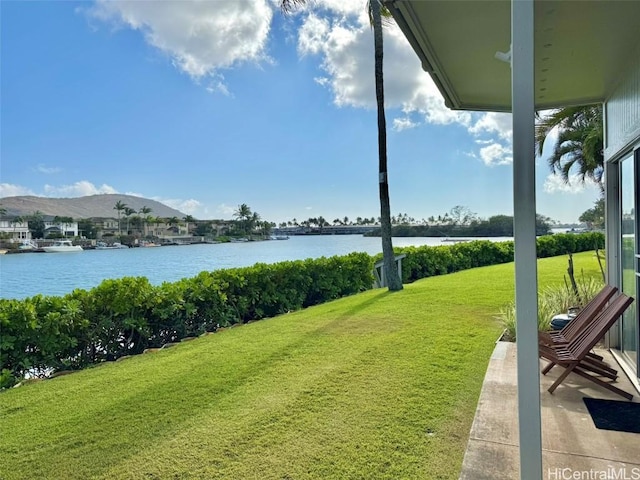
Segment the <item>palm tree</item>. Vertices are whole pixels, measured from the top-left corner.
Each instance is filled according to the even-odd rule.
[[[234,213],[233,216],[239,219],[244,219],[249,218],[252,214],[250,207],[246,204],[241,204]]]
[[[148,231],[147,225],[152,224],[156,227],[156,231],[158,227],[164,220],[160,217],[155,217],[151,215],[149,215],[144,219],[145,223],[143,225],[144,232],[144,236],[147,236],[149,232]],[[154,237],[156,233],[154,230],[154,235]]]
[[[603,114],[601,105],[587,105],[589,106],[566,107],[555,111],[543,117],[538,116],[538,122],[536,126],[536,140],[537,154],[541,156],[545,141],[553,129],[558,128],[558,137],[552,154],[548,161],[553,173],[560,174],[565,183],[569,183],[571,172],[576,172],[583,183],[588,179],[594,180],[603,189],[604,158],[603,145]]]
[[[124,214],[127,220],[127,235],[129,235],[130,227],[130,216],[137,212],[136,211],[134,208],[126,207],[124,209]]]
[[[146,223],[150,213],[153,212],[151,211],[153,210],[145,205],[139,210],[138,214],[139,212],[143,217],[142,221],[143,231],[143,232],[146,237]]]
[[[45,228],[44,217],[42,213],[38,209],[30,215],[26,217],[28,224],[28,228],[32,233],[32,237],[37,238],[44,238],[44,232]]]
[[[16,236],[15,231],[16,233],[16,227],[19,223],[20,224],[24,223],[25,219],[21,216],[17,216],[13,218],[10,223],[13,225],[13,236],[14,240]]]
[[[241,230],[243,230],[245,234],[248,234],[250,230],[250,224],[253,214],[250,208],[247,204],[242,204],[238,206],[238,209],[234,212],[233,216],[237,218],[240,224]]]
[[[402,289],[402,282],[398,274],[392,243],[390,203],[388,181],[387,156],[386,121],[384,106],[383,44],[383,16],[387,19],[391,18],[390,14],[386,7],[382,6],[379,0],[368,0],[367,9],[374,34],[375,84],[377,106],[379,178],[379,190],[381,218],[381,234],[383,257],[383,269],[389,291],[397,291]],[[280,6],[283,12],[287,13],[292,11],[295,7],[305,4],[306,0],[280,0]]]
[[[139,213],[145,216],[149,215],[148,214],[152,212],[152,210],[150,207],[144,206],[139,210],[138,214]]]
[[[249,231],[251,232],[255,227],[260,225],[261,221],[261,217],[257,212],[253,212],[249,220]]]
[[[121,201],[117,201],[114,207],[113,208],[117,210],[118,226],[118,233],[120,237],[121,235],[121,228],[120,215],[123,210],[127,207],[127,205]]]
[[[186,225],[186,230],[188,236],[189,233],[189,223],[193,223],[196,221],[194,217],[190,215],[186,215],[183,219]]]
[[[174,226],[178,227],[180,223],[179,219],[175,216],[171,217],[167,217],[164,219],[164,223],[168,225],[169,225],[169,230],[173,233],[171,234],[175,234],[175,229],[173,229]]]

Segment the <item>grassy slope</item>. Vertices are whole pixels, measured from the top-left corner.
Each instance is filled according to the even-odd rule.
[[[7,479],[172,479],[193,478],[266,479],[345,478],[434,479],[457,478],[487,363],[501,329],[493,317],[499,308],[511,299],[513,291],[513,264],[476,269],[419,281],[394,294],[378,290],[201,338],[157,353],[137,357],[0,393],[0,478]],[[562,282],[567,257],[540,260],[540,285]],[[591,254],[576,255],[576,267],[595,273],[597,266]]]

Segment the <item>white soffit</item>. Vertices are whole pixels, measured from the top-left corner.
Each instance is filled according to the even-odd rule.
[[[510,49],[511,5],[509,0],[385,0],[386,4],[421,60],[426,71],[431,74],[450,107],[456,109],[491,111],[511,111],[511,74],[509,65],[496,59],[495,52],[506,52]],[[640,49],[640,0],[535,0],[535,73],[536,109],[544,109],[569,105],[602,102],[612,91],[625,67],[630,61],[629,55],[637,55]]]

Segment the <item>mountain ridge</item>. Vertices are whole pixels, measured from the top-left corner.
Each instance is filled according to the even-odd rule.
[[[75,219],[99,217],[112,218],[117,218],[118,212],[113,207],[120,201],[137,212],[145,206],[151,209],[150,215],[166,218],[176,217],[183,218],[185,214],[158,201],[132,195],[118,194],[99,194],[89,196],[66,198],[60,198],[29,196],[0,197],[0,207],[5,209],[8,216],[23,216],[30,215],[37,211],[45,215],[71,217]]]

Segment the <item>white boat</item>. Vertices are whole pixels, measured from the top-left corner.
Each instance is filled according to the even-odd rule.
[[[157,243],[150,241],[141,241],[139,244],[140,247],[160,247],[161,245]]]
[[[47,253],[55,253],[78,252],[82,252],[83,250],[81,246],[77,245],[73,245],[70,240],[56,240],[53,245],[43,247],[42,250]]]
[[[19,250],[25,251],[36,250],[39,248],[37,243],[31,240],[23,240],[19,247]]]
[[[129,247],[118,242],[114,242],[113,244],[108,244],[104,242],[97,242],[96,247],[97,250],[119,249],[128,249]]]

